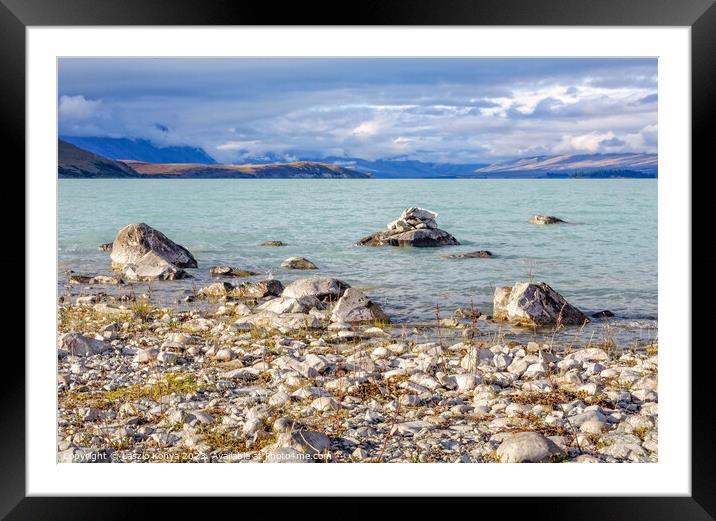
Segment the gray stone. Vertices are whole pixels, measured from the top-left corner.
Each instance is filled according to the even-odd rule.
[[[399,219],[388,224],[387,229],[372,234],[357,241],[355,245],[364,246],[382,246],[387,245],[396,246],[431,247],[449,245],[459,245],[457,239],[447,232],[438,228],[435,220],[438,214],[434,212],[420,208],[411,207],[404,210]]]
[[[280,296],[293,298],[314,297],[323,300],[327,298],[338,299],[350,285],[338,279],[326,277],[314,277],[310,278],[302,278],[294,281],[287,285]]]
[[[239,298],[263,298],[269,296],[280,296],[284,290],[284,286],[279,280],[272,279],[256,282],[245,282],[235,286],[231,292],[231,296]]]
[[[112,349],[109,343],[77,333],[72,332],[61,335],[58,340],[58,350],[61,355],[69,355],[81,357],[85,357],[102,353]]]
[[[508,436],[499,446],[496,453],[498,460],[503,463],[536,463],[557,461],[565,456],[564,451],[557,446],[553,441],[538,432],[521,432]]]
[[[267,311],[279,314],[288,313],[307,313],[310,309],[315,308],[321,309],[324,307],[321,301],[315,297],[309,296],[299,298],[283,297],[272,299],[256,307],[256,310]]]
[[[330,439],[324,434],[319,432],[300,429],[289,433],[280,433],[277,439],[276,445],[280,447],[290,447],[304,453],[313,455],[322,453],[330,447]]]
[[[228,266],[214,266],[209,269],[209,274],[213,277],[249,277],[254,276],[261,275],[261,273]]]
[[[336,304],[331,314],[331,321],[336,322],[356,323],[380,321],[389,321],[389,319],[380,306],[372,301],[364,292],[354,288],[348,288]]]
[[[139,264],[141,259],[148,253],[152,252],[158,257],[179,268],[197,268],[197,262],[191,253],[185,248],[173,242],[162,233],[143,223],[127,225],[119,231],[112,245],[111,254],[112,263],[118,267]]]
[[[541,225],[548,224],[564,223],[567,222],[555,216],[539,215],[535,215],[530,218],[529,223]]]
[[[311,261],[305,258],[301,257],[290,257],[282,262],[281,266],[287,269],[305,270],[309,270],[318,269],[318,267]]]
[[[157,254],[153,251],[149,251],[134,263],[123,265],[123,274],[126,279],[130,281],[176,280],[190,277],[188,273],[176,266]]]
[[[540,326],[551,325],[559,323],[563,325],[582,325],[590,320],[582,312],[570,304],[558,293],[545,282],[539,283],[517,283],[510,289],[501,286],[495,289],[493,301],[493,317],[498,320],[507,320],[516,324],[530,326]]]

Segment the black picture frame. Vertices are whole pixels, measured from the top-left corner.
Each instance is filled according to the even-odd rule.
[[[298,2],[281,4],[234,2],[223,0],[0,0],[0,110],[3,126],[2,147],[14,173],[24,172],[25,108],[25,31],[28,26],[193,25],[492,25],[687,26],[691,27],[692,114],[692,171],[701,170],[708,176],[716,94],[716,7],[713,0],[482,0],[411,0],[367,0],[349,5]],[[482,498],[476,515],[487,513],[483,506],[509,505],[509,515],[539,519],[647,519],[651,521],[671,519],[703,520],[716,518],[716,466],[712,441],[715,437],[709,357],[712,348],[692,349],[692,476],[690,497]],[[188,499],[25,497],[25,358],[22,350],[6,348],[3,358],[4,373],[0,379],[0,398],[3,407],[0,416],[0,466],[0,516],[10,519],[123,519],[145,512],[150,506],[161,506],[163,517],[201,515],[196,504]],[[321,499],[320,510],[347,518],[371,515],[364,499]],[[426,498],[415,498],[400,508],[404,517],[424,510]],[[20,285],[18,258],[0,261]],[[698,206],[693,202],[692,223],[707,220],[706,206]],[[713,253],[693,261],[693,269],[713,267]],[[15,226],[13,241],[24,245],[24,229]],[[212,498],[212,512],[222,507],[228,499]],[[476,508],[451,500],[450,510]],[[12,193],[24,192],[24,184],[16,177],[17,187]],[[296,507],[271,500],[270,510],[280,506]],[[690,182],[694,195],[692,174],[684,172],[685,182]],[[11,313],[18,315],[16,298]],[[15,222],[19,212],[11,209]],[[693,346],[683,345],[684,353]]]

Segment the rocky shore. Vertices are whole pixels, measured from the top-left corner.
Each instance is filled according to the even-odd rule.
[[[131,225],[121,230],[109,250],[118,278],[74,274],[73,293],[60,296],[58,342],[58,462],[648,462],[658,460],[657,343],[638,350],[620,348],[607,340],[554,341],[557,330],[579,327],[590,319],[544,282],[524,282],[495,288],[492,316],[473,309],[441,310],[434,323],[418,327],[391,323],[389,315],[366,293],[337,278],[308,276],[285,285],[273,279],[250,282],[219,281],[197,290],[193,298],[203,306],[187,310],[153,305],[150,296],[135,293],[131,275],[138,272],[171,285],[171,275],[198,263],[190,252],[147,225]],[[534,328],[534,341],[515,342],[502,335],[486,335],[479,330],[486,321]],[[391,235],[429,229],[436,213],[414,208],[389,231]],[[234,279],[244,275],[236,267],[212,267],[212,277]],[[87,291],[86,284],[115,284],[123,290],[112,295]]]

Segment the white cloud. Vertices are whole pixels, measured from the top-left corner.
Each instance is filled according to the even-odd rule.
[[[379,122],[375,120],[371,121],[367,121],[362,123],[356,127],[351,131],[351,134],[360,138],[366,138],[375,135],[379,132],[381,126]]]
[[[87,99],[82,95],[76,95],[74,96],[62,95],[59,101],[59,115],[70,120],[87,120],[97,116],[101,108],[102,100],[95,100]]]
[[[572,136],[563,136],[562,139],[552,150],[556,153],[572,153],[576,152],[595,153],[600,152],[602,141],[610,140],[616,137],[614,133],[610,131],[605,133],[599,132],[591,132],[587,134]]]

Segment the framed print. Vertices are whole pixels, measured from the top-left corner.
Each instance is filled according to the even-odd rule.
[[[506,2],[386,4],[359,9],[353,20],[311,19],[306,11],[289,24],[254,6],[240,13],[219,2],[212,11],[192,2],[139,5],[3,1],[3,111],[9,156],[18,159],[13,171],[26,173],[26,351],[7,349],[14,363],[5,380],[3,513],[10,519],[91,517],[99,509],[123,515],[120,505],[151,496],[359,496],[334,508],[358,509],[365,496],[466,496],[494,502],[508,496],[521,511],[584,519],[712,519],[714,510],[707,351],[693,348],[691,285],[692,170],[705,161],[713,95],[714,7],[708,2],[612,5]]]

